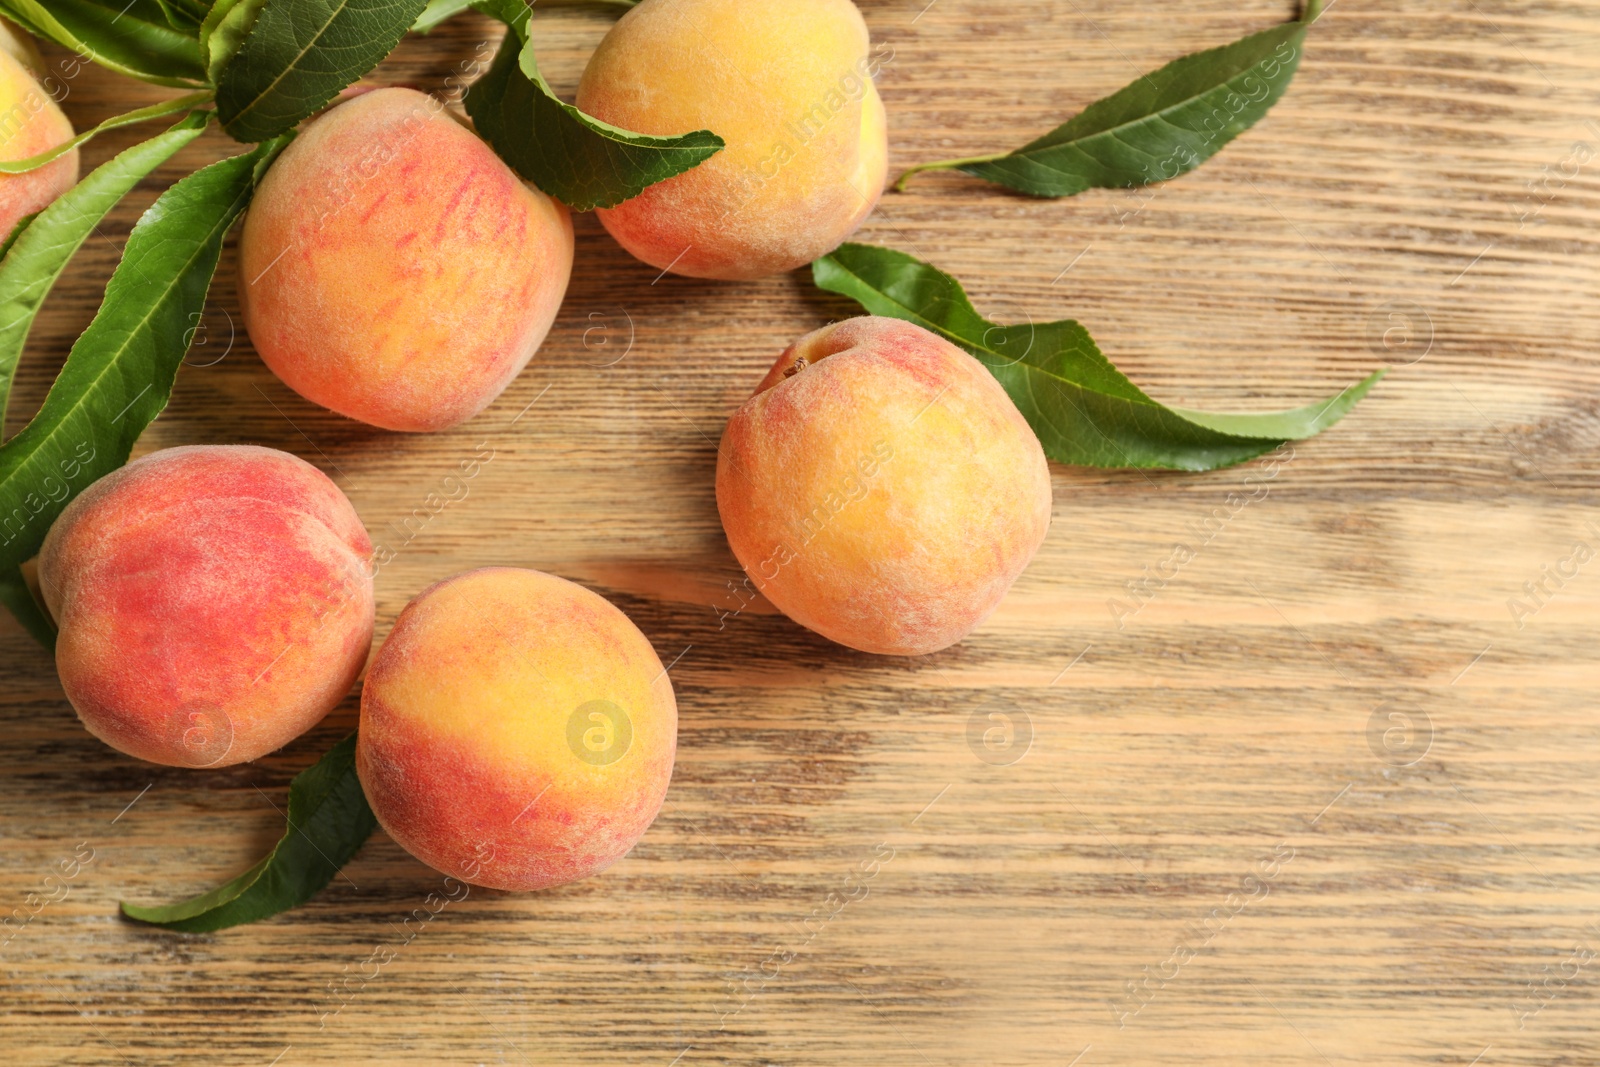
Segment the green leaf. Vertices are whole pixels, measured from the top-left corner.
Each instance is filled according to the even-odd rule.
[[[574,210],[611,207],[640,194],[647,187],[695,167],[725,147],[722,139],[706,129],[668,138],[638,134],[606,124],[561,101],[540,74],[529,37],[529,8],[518,0],[482,0],[474,8],[506,22],[510,28],[489,71],[469,90],[464,103],[479,133],[516,172]]]
[[[8,239],[0,264],[0,417],[4,412],[17,366],[37,311],[67,264],[104,216],[135,184],[200,135],[210,115],[192,112],[169,130],[122,153],[92,172],[41,212],[19,224]]]
[[[239,50],[245,38],[253,27],[265,0],[216,0],[200,27],[199,42],[212,85],[218,84],[223,69]]]
[[[203,0],[155,0],[165,15],[169,24],[176,28],[192,32],[200,26],[207,14],[209,5]]]
[[[267,0],[242,43],[223,68],[217,84],[218,113],[224,129],[236,139],[247,143],[264,141],[288,131],[332,100],[339,92],[376,67],[399,42],[425,6],[426,0]]]
[[[11,232],[0,245],[0,261],[1,263],[21,236],[38,216],[40,211],[21,217],[13,228]],[[0,403],[0,414],[3,414],[4,405]]]
[[[108,119],[98,125],[43,153],[21,160],[0,161],[0,174],[19,174],[39,168],[51,162],[102,132],[167,116],[178,112],[191,110],[209,101],[212,95],[209,89],[164,101]]]
[[[209,932],[264,919],[305,902],[326,886],[371,834],[378,824],[365,798],[354,765],[356,735],[352,734],[290,783],[286,832],[269,854],[243,874],[209,892],[178,904],[148,907],[121,902],[121,911],[130,918],[184,932]]]
[[[46,611],[33,594],[20,570],[13,568],[0,569],[0,601],[40,644],[53,654],[57,635],[56,627]]]
[[[49,0],[48,6],[38,0],[0,0],[0,12],[37,36],[48,39],[114,71],[155,84],[194,88],[206,84],[206,76],[195,34],[172,27],[160,6],[152,0],[134,0],[130,4],[97,3],[92,0]]]
[[[451,18],[475,7],[479,0],[429,0],[427,7],[412,26],[411,31],[425,35],[432,32],[437,26]],[[639,0],[571,0],[575,3],[591,3],[596,5],[627,9],[636,6]],[[543,6],[548,6],[554,0],[542,0]]]
[[[39,412],[18,435],[0,447],[0,569],[15,566],[36,554],[49,527],[75,493],[125,462],[137,437],[164,407],[215,270],[224,236],[245,205],[254,187],[257,163],[281,150],[287,137],[193,173],[164,192],[134,227],[95,317],[75,344]],[[7,261],[15,259],[31,236],[41,232],[43,214],[19,239]]]
[[[1090,106],[1062,126],[1013,152],[925,164],[908,169],[895,186],[902,192],[911,176],[925,170],[954,169],[1039,197],[1067,197],[1091,188],[1125,188],[1168,180],[1194,169],[1265,115],[1287,88],[1296,71],[1309,22],[1292,22],[1227,45],[1181,57]]]
[[[903,252],[849,242],[812,265],[817,287],[852,298],[870,313],[908,320],[946,338],[978,358],[998,380],[1039,437],[1048,457],[1067,464],[1115,468],[1152,468],[1203,471],[1233,465],[1268,452],[1287,441],[1311,437],[1340,420],[1384,374],[1381,370],[1323,402],[1294,410],[1262,414],[1214,414],[1167,407],[1153,400],[1117,370],[1077,322],[1068,320],[1037,325],[998,326],[977,314],[958,281]]]
[[[425,9],[412,25],[411,32],[426,34],[430,33],[442,23],[472,8],[476,0],[429,0]]]

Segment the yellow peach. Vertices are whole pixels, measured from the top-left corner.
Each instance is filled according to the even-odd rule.
[[[412,855],[442,873],[482,886],[512,891],[555,887],[600,872],[627,853],[656,817],[671,778],[676,744],[676,707],[670,682],[650,643],[621,611],[593,592],[551,575],[515,568],[490,568],[459,575],[425,591],[405,609],[373,662],[364,686],[356,761],[364,791],[384,830]]]
[[[914,655],[938,651],[962,639],[994,610],[1043,542],[1051,518],[1051,489],[1046,460],[1036,436],[993,376],[971,355],[915,324],[865,316],[818,330],[784,351],[754,394],[731,418],[720,445],[715,488],[723,525],[735,555],[757,588],[791,619],[836,642],[872,653]]]
[[[359,94],[312,121],[270,168],[250,206],[240,240],[240,294],[247,330],[262,359],[286,384],[315,403],[372,425],[405,432],[438,430],[460,423],[486,407],[526,365],[548,333],[566,290],[573,259],[573,232],[567,210],[519,180],[494,152],[433,99],[411,89],[385,88]]]
[[[75,135],[70,122],[20,59],[27,51],[15,51],[10,46],[0,50],[0,160],[13,161],[36,156],[68,141]],[[79,151],[75,148],[43,166],[20,174],[0,174],[0,240],[9,235],[22,218],[42,210],[77,183],[79,171]]]
[[[604,226],[624,248],[651,266],[696,278],[751,279],[792,269],[831,251],[863,222],[882,194],[888,164],[885,111],[872,79],[887,53],[871,49],[865,22],[851,0],[645,0],[622,18],[601,43],[583,74],[576,100],[580,109],[615,126],[656,136],[708,129],[722,137],[727,147],[697,167],[646,189],[640,196],[598,214]]]
[[[32,38],[15,24],[8,20],[0,18],[0,49],[14,58],[36,78],[43,75],[46,66]]]

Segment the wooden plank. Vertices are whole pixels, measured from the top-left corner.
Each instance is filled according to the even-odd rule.
[[[919,661],[877,659],[834,647],[759,606],[719,624],[737,568],[717,524],[711,477],[720,426],[785,343],[852,308],[811,289],[803,274],[736,286],[656,277],[580,217],[578,264],[568,302],[539,358],[489,411],[458,430],[419,438],[380,433],[316,409],[275,381],[240,336],[231,247],[206,315],[207,338],[140,450],[197,442],[253,442],[295,451],[334,476],[397,559],[379,579],[380,637],[409,597],[439,577],[489,563],[535,566],[585,582],[628,610],[673,668],[682,716],[680,761],[664,815],[629,859],[598,879],[533,897],[474,892],[403,945],[399,926],[439,880],[380,834],[318,900],[278,920],[210,936],[178,937],[118,921],[116,900],[175,900],[239,871],[276,837],[287,780],[354,724],[354,697],[307,737],[257,764],[204,773],[145,766],[104,748],[77,725],[47,660],[12,622],[0,620],[0,909],[19,907],[81,842],[95,860],[0,952],[0,1042],[26,1064],[1131,1064],[1564,1064],[1596,1061],[1600,771],[1594,723],[1596,578],[1587,567],[1520,628],[1506,601],[1596,532],[1600,184],[1594,162],[1531,205],[1529,185],[1600,136],[1597,4],[1565,0],[1373,7],[1344,0],[1313,33],[1297,83],[1267,119],[1195,174],[1157,189],[1035,202],[957,175],[927,175],[885,201],[862,235],[930,259],[965,280],[981,310],[1007,322],[1076,317],[1135,379],[1175,404],[1252,409],[1311,401],[1382,365],[1382,334],[1407,315],[1417,344],[1346,424],[1296,449],[1265,497],[1238,511],[1137,614],[1107,607],[1241,485],[1250,468],[1196,476],[1053,469],[1056,509],[1050,540],[994,619],[960,647]],[[1150,6],[1110,0],[864,0],[874,35],[897,49],[883,76],[895,166],[1018,145],[1145,69],[1288,17],[1287,7],[1255,0]],[[49,304],[24,361],[9,426],[35,408],[97,299],[136,215],[179,173],[233,149],[213,132],[160,172],[102,227]],[[474,16],[402,45],[380,79],[437,89],[495,30]],[[541,63],[568,90],[608,23],[594,8],[540,14]],[[74,79],[66,110],[80,128],[163,94],[90,68]],[[408,537],[398,525],[456,463],[484,444],[495,452],[467,496]],[[970,729],[998,708],[1029,738],[1013,762],[981,759]],[[846,876],[876,865],[867,896],[838,907]],[[140,136],[120,129],[85,150],[91,166]]]

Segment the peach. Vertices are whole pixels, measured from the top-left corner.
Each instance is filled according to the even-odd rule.
[[[29,158],[61,145],[75,136],[73,127],[52,98],[42,88],[22,59],[28,55],[32,43],[15,36],[15,48],[8,42],[0,52],[0,160],[12,161]],[[77,183],[79,171],[79,151],[75,148],[43,166],[20,174],[0,174],[0,241],[9,235],[22,218],[42,210]]]
[[[363,525],[344,494],[319,470],[287,453],[255,446],[205,446],[166,449],[124,466],[94,483],[65,508],[44,540],[38,569],[45,602],[60,628],[55,657],[65,693],[89,732],[125,754],[172,766],[224,766],[253,760],[286,744],[320,721],[347,693],[367,658],[373,631],[372,546]]]
[[[598,213],[602,224],[625,249],[651,266],[692,277],[739,280],[761,277],[799,267],[834,249],[862,223],[882,194],[887,168],[886,117],[872,77],[885,59],[870,50],[867,27],[852,0],[645,0],[623,16],[601,43],[582,76],[577,98],[580,109],[612,125],[657,136],[708,129],[722,137],[727,147],[697,167],[646,189],[639,197]]]
[[[41,77],[45,70],[45,64],[31,36],[9,20],[0,17],[0,49],[14,58],[36,78]]]
[[[314,403],[375,426],[400,431],[432,431],[459,424],[489,405],[527,364],[549,331],[567,287],[573,259],[573,230],[566,209],[520,181],[489,147],[433,99],[412,89],[384,88],[357,95],[311,122],[270,168],[250,205],[240,240],[240,295],[247,331],[263,360],[287,385]]]
[[[362,698],[356,765],[367,798],[385,831],[413,856],[444,874],[484,887],[522,891],[562,885],[602,871],[630,850],[659,812],[672,773],[676,743],[676,706],[670,681],[651,645],[622,612],[594,592],[548,574],[511,567],[467,572],[433,586],[406,606],[369,670]]]
[[[722,522],[733,552],[758,590],[791,619],[840,644],[872,653],[910,655],[932,653],[958,642],[992,613],[1042,543],[1050,523],[1052,500],[1046,460],[1039,442],[1001,386],[974,357],[915,324],[863,316],[807,334],[782,354],[755,392],[730,419],[719,449],[715,491]]]

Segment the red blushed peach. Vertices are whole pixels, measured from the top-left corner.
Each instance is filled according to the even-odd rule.
[[[52,98],[44,91],[22,60],[38,56],[28,39],[12,35],[0,50],[0,160],[13,161],[35,156],[69,141],[74,135],[73,127]],[[76,183],[79,172],[79,153],[75,148],[44,166],[20,174],[0,175],[0,240],[9,235],[21,218],[42,210]]]
[[[491,149],[433,99],[411,89],[383,88],[358,95],[312,121],[271,167],[251,202],[240,240],[240,294],[247,330],[264,363],[290,387],[315,403],[364,422],[392,430],[429,432],[461,423],[489,405],[527,364],[549,331],[567,287],[573,259],[573,230],[566,209],[519,180]]]
[[[659,269],[695,278],[754,279],[798,267],[837,247],[870,213],[884,190],[888,156],[886,116],[872,77],[893,51],[871,51],[867,27],[852,0],[644,0],[620,19],[597,48],[582,77],[576,100],[580,109],[611,124],[642,133],[667,136],[706,128],[722,137],[727,146],[699,166],[644,190],[640,196],[597,214],[605,227],[628,252]]]
[[[252,760],[286,744],[322,719],[348,693],[370,650],[374,618],[371,541],[348,500],[324,474],[288,453],[251,446],[179,447],[154,453],[98,480],[67,506],[44,539],[39,568],[42,593],[60,629],[55,658],[64,690],[89,731],[116,749],[148,761],[177,766],[224,766]]]
[[[912,655],[934,652],[958,642],[993,611],[1038,549],[1049,527],[1052,502],[1046,459],[1035,435],[997,381],[974,357],[918,326],[892,318],[855,318],[811,333],[783,353],[752,396],[730,419],[719,450],[715,490],[722,522],[734,553],[759,590],[791,619],[838,643],[873,653]]]
[[[356,763],[365,794],[384,829],[413,856],[441,872],[490,889],[533,890],[561,885],[602,871],[629,851],[659,812],[672,772],[676,741],[676,707],[670,682],[650,643],[623,613],[600,596],[562,579],[530,570],[493,568],[465,573],[431,587],[405,608],[372,664],[363,691]]]

